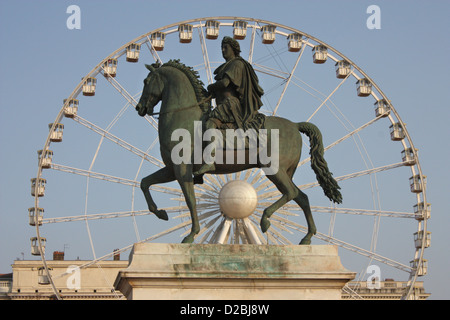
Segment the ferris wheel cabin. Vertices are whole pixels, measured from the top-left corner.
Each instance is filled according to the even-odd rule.
[[[427,274],[427,271],[428,263],[427,259],[423,259],[421,263],[419,262],[420,260],[418,259],[417,259],[410,261],[410,267],[417,270],[417,275],[419,276],[423,276]]]
[[[272,25],[266,25],[261,28],[262,34],[262,43],[266,44],[270,44],[274,43],[275,39],[275,32],[276,26]]]
[[[70,99],[68,102],[67,99],[64,99],[64,103],[63,101],[64,107],[64,113],[65,117],[70,118],[72,118],[77,115],[79,100],[75,99]]]
[[[46,272],[44,267],[40,267],[38,270],[38,284],[42,285],[46,285],[50,284],[50,281],[48,276]],[[52,268],[49,268],[49,270],[52,270]]]
[[[414,213],[415,215],[415,219],[421,221],[425,219],[429,219],[431,214],[431,205],[429,202],[425,207],[424,202],[421,202],[413,206]]]
[[[206,38],[212,40],[214,40],[218,38],[219,34],[220,22],[215,20],[209,20],[205,22],[206,32]]]
[[[162,32],[155,32],[150,35],[150,41],[153,48],[157,51],[163,51],[165,43],[165,40],[166,34]]]
[[[326,62],[328,55],[327,53],[328,51],[327,47],[323,45],[317,45],[312,48],[313,55],[313,62],[317,64],[322,64]]]
[[[422,230],[415,233],[414,232],[414,237],[415,247],[418,249],[422,247],[422,241],[425,239],[424,247],[427,248],[430,246],[431,242],[431,232],[427,231],[426,233]]]
[[[46,169],[51,167],[53,154],[53,151],[49,150],[39,150],[37,151],[38,155],[38,163],[40,163],[41,167]]]
[[[133,63],[138,62],[140,53],[141,45],[136,43],[131,43],[126,49],[126,61],[131,62]]]
[[[395,123],[390,126],[390,130],[391,140],[395,141],[399,141],[404,139],[405,137],[405,132],[401,123]]]
[[[29,215],[29,225],[32,226],[36,226],[36,224],[40,226],[42,225],[44,209],[42,208],[37,208],[33,207],[28,209]]]
[[[302,35],[298,33],[291,33],[293,34],[289,34],[287,38],[288,47],[288,51],[293,52],[298,52],[301,50],[302,44]]]
[[[56,124],[51,123],[49,124],[50,136],[50,141],[53,142],[61,142],[63,137],[63,133],[64,125],[60,123],[54,123]]]
[[[409,182],[410,180],[410,186],[411,192],[415,193],[419,193],[423,192],[422,181],[422,179],[420,175],[415,175],[411,177],[410,176]],[[426,176],[423,176],[423,183],[426,184]]]
[[[390,107],[388,103],[385,99],[380,99],[382,100],[379,100],[374,104],[375,108],[375,116],[377,117],[381,116],[382,117],[387,117],[390,113]]]
[[[416,164],[416,159],[415,154],[419,150],[415,149],[414,151],[412,147],[406,149],[401,152],[402,160],[407,166],[411,166]]]
[[[103,64],[102,69],[103,67],[104,76],[107,77],[114,77],[116,76],[117,68],[117,63],[118,63],[117,59],[114,59],[113,58],[106,60]]]
[[[96,85],[97,79],[92,77],[88,77],[84,82],[82,87],[82,91],[84,96],[94,96],[95,94]]]
[[[182,43],[190,43],[192,40],[193,26],[189,24],[182,24],[178,26],[179,38],[179,42]]]
[[[368,79],[363,78],[363,79],[358,80],[356,83],[357,88],[357,92],[358,96],[362,97],[366,97],[370,95],[372,92],[372,85]]]
[[[30,237],[31,245],[31,254],[36,256],[40,256],[39,243],[38,237],[32,237],[31,239]],[[45,253],[46,239],[47,238],[40,237],[43,253]]]
[[[245,39],[247,31],[247,23],[248,22],[239,20],[233,22],[233,35],[234,39],[241,40]]]
[[[32,178],[31,181],[31,195],[34,196],[42,197],[45,193],[45,189],[46,179],[42,178],[39,178],[39,180],[36,178]]]
[[[337,78],[342,79],[346,78],[351,72],[351,66],[349,62],[344,60],[340,60],[342,61],[338,61],[335,65],[336,75]]]

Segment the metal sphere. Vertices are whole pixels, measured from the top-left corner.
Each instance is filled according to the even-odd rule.
[[[225,184],[221,189],[219,196],[219,203],[221,210],[223,214],[230,218],[237,219],[241,219],[245,218],[249,216],[253,213],[256,208],[257,204],[257,194],[253,186],[249,183],[245,181],[239,180],[232,180]]]

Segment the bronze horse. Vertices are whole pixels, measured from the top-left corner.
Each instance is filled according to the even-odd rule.
[[[183,239],[182,243],[192,243],[200,230],[194,190],[194,178],[193,174],[201,165],[193,162],[175,164],[171,156],[172,150],[179,142],[172,140],[172,133],[177,129],[187,129],[194,140],[194,122],[203,120],[207,114],[208,104],[207,92],[195,71],[176,60],[172,60],[162,65],[145,65],[150,72],[145,80],[142,95],[136,109],[140,116],[154,115],[154,107],[161,101],[158,126],[161,157],[164,163],[165,167],[142,179],[140,186],[144,194],[149,210],[161,219],[168,220],[167,212],[158,209],[149,191],[151,185],[166,183],[177,180],[183,193],[190,212],[192,224],[190,234]],[[342,197],[339,191],[340,188],[330,172],[323,156],[324,151],[321,132],[315,125],[307,122],[295,123],[281,117],[267,116],[265,122],[265,127],[268,133],[268,144],[271,140],[270,133],[272,129],[278,130],[279,138],[279,166],[276,173],[267,175],[268,179],[273,182],[282,194],[281,198],[265,209],[260,222],[262,232],[266,232],[270,226],[269,219],[274,212],[293,199],[303,210],[308,226],[308,231],[305,237],[301,240],[300,244],[311,244],[311,238],[316,232],[316,228],[310,207],[308,197],[293,183],[292,178],[300,160],[302,143],[302,138],[299,132],[306,134],[310,140],[311,165],[316,177],[326,196],[332,201],[338,203],[342,203]],[[211,174],[224,174],[237,172],[255,167],[262,168],[267,167],[259,162],[250,164],[247,160],[246,164],[216,164],[216,170]],[[191,159],[193,159],[193,147],[191,148]]]

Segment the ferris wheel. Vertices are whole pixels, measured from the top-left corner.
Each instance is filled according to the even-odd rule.
[[[309,165],[308,144],[304,144],[302,157],[293,180],[308,195],[318,230],[312,244],[330,244],[339,246],[341,259],[348,269],[359,272],[359,281],[365,278],[368,265],[378,265],[386,276],[400,277],[408,283],[403,299],[414,299],[416,278],[427,273],[427,262],[423,253],[430,244],[430,233],[427,229],[427,221],[430,217],[430,206],[426,198],[426,179],[420,167],[418,152],[404,123],[392,103],[375,82],[354,62],[326,43],[302,31],[270,21],[240,17],[212,17],[188,20],[158,28],[128,42],[102,60],[87,74],[64,101],[54,121],[48,125],[49,132],[42,149],[38,151],[37,175],[31,181],[31,193],[35,203],[29,210],[29,223],[36,229],[36,236],[30,239],[32,254],[42,257],[42,283],[51,285],[57,297],[61,297],[53,279],[67,276],[55,274],[48,268],[45,251],[69,242],[71,251],[91,258],[81,268],[96,264],[128,250],[137,242],[179,242],[189,231],[191,217],[178,184],[157,185],[150,187],[158,206],[169,214],[169,222],[158,220],[147,209],[140,188],[140,179],[164,166],[159,154],[157,118],[147,116],[143,119],[137,116],[135,109],[147,71],[143,64],[179,59],[185,64],[194,68],[206,85],[213,82],[213,70],[222,63],[219,38],[231,36],[240,41],[242,56],[253,65],[264,91],[262,113],[284,117],[294,121],[312,121],[323,132],[326,158],[343,194],[343,203],[337,206],[326,200]],[[233,174],[223,175],[205,175],[203,184],[195,186],[198,212],[202,230],[195,239],[200,243],[227,243],[273,245],[297,244],[306,230],[300,208],[294,202],[285,205],[270,218],[272,226],[264,235],[258,227],[264,209],[280,197],[280,193],[259,168]],[[358,289],[346,287],[352,296],[358,297]]]

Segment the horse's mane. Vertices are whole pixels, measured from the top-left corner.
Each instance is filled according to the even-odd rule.
[[[194,89],[197,101],[198,102],[204,102],[199,105],[204,113],[208,113],[211,108],[210,100],[206,101],[205,100],[208,96],[208,92],[204,87],[204,83],[200,79],[198,72],[191,67],[185,65],[185,64],[181,63],[179,59],[172,59],[160,66],[162,67],[167,66],[173,67],[181,71],[186,75]]]

